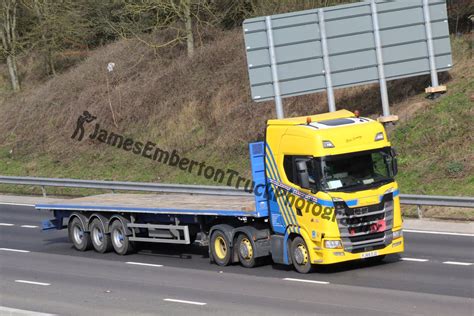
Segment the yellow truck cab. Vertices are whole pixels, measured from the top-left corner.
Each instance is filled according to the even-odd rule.
[[[280,234],[281,240],[272,236],[272,256],[274,261],[294,265],[299,272],[309,272],[313,264],[329,264],[351,260],[368,258],[381,259],[384,255],[402,252],[404,248],[398,186],[394,179],[397,172],[395,153],[390,144],[382,124],[369,118],[357,117],[354,113],[344,110],[305,117],[269,120],[267,126],[265,148],[265,165],[267,184],[269,191],[269,217],[274,234]],[[276,254],[278,248],[282,248],[281,255]]]

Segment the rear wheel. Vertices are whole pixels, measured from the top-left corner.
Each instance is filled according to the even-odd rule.
[[[243,266],[247,268],[252,268],[258,265],[260,261],[259,258],[255,258],[255,250],[251,241],[248,237],[248,236],[244,234],[240,234],[237,240],[236,245],[238,253],[239,260],[242,265]]]
[[[82,222],[79,218],[75,217],[69,222],[68,229],[68,233],[70,241],[71,241],[76,249],[80,251],[85,251],[91,249],[92,244],[91,239],[89,232],[86,232],[85,228]]]
[[[294,238],[291,244],[291,256],[293,264],[296,270],[300,273],[308,273],[312,270],[312,266],[308,249],[305,242],[303,238],[299,237]]]
[[[126,233],[122,224],[119,220],[115,220],[111,225],[109,229],[110,233],[111,242],[114,249],[117,254],[121,255],[125,255],[129,254],[134,251],[134,244],[129,239]]]
[[[101,222],[98,218],[95,218],[90,225],[90,232],[91,236],[92,244],[95,250],[100,253],[104,253],[108,252],[112,249],[112,245],[111,241],[110,234],[105,233],[104,228]]]
[[[215,230],[211,237],[210,246],[211,252],[215,262],[221,266],[226,266],[230,263],[231,259],[231,254],[230,243],[226,235],[220,230]]]

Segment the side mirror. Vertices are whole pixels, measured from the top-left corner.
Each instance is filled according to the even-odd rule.
[[[302,160],[298,161],[296,161],[296,167],[298,175],[298,179],[301,187],[307,189],[311,188],[310,187],[309,180],[309,176],[306,161]]]
[[[398,171],[398,166],[397,159],[398,158],[394,157],[392,159],[392,164],[393,176],[395,177],[397,175]]]
[[[398,171],[398,167],[397,158],[396,159],[397,154],[395,150],[396,149],[391,148],[392,164],[392,168],[393,176],[395,177],[397,175]]]

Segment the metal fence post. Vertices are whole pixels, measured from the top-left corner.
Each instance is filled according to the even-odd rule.
[[[433,41],[432,36],[431,19],[429,9],[429,0],[423,0],[423,10],[425,26],[425,29],[427,40],[428,53],[430,68],[431,79],[432,87],[438,87],[439,85],[436,65],[434,51]]]
[[[328,48],[326,33],[325,22],[324,17],[324,13],[323,9],[318,9],[318,14],[321,42],[323,58],[325,79],[326,81],[326,86],[329,111],[332,112],[336,111],[335,100],[330,68]]]
[[[47,197],[46,192],[45,186],[41,186],[42,193],[43,197]]]
[[[382,105],[383,112],[383,116],[386,117],[390,116],[389,101],[388,97],[387,86],[384,68],[384,63],[383,58],[381,41],[379,27],[377,8],[375,0],[370,1],[372,20],[374,34],[375,44],[377,64],[378,73],[380,90]]]
[[[279,82],[277,67],[276,55],[275,51],[273,33],[272,29],[271,16],[266,16],[265,18],[268,43],[271,67],[273,87],[275,97],[276,113],[278,119],[284,118],[284,114],[282,101],[280,89]]]
[[[419,219],[422,219],[423,217],[423,213],[422,209],[420,205],[417,205],[417,215]]]

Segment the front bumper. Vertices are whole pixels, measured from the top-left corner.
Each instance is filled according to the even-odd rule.
[[[321,249],[317,247],[313,248],[311,256],[311,260],[313,264],[330,264],[362,259],[370,257],[386,255],[391,254],[400,253],[404,251],[404,238],[402,237],[394,240],[384,248],[370,251],[355,253],[348,252],[343,249]]]

